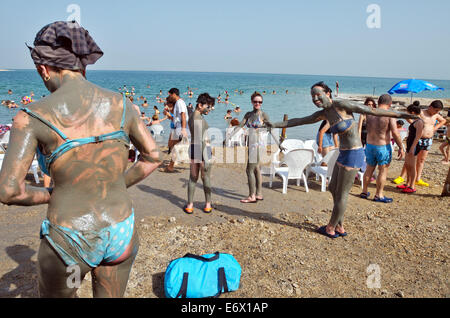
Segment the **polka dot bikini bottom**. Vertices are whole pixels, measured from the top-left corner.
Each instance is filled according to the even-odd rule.
[[[115,261],[124,253],[130,242],[133,235],[134,225],[135,221],[134,216],[134,208],[130,217],[121,222],[100,230],[101,231],[84,231],[80,232],[64,227],[52,224],[46,219],[42,224],[40,234],[41,239],[46,238],[49,243],[61,257],[67,266],[71,266],[77,264],[77,262],[72,255],[58,244],[54,242],[50,235],[49,231],[50,227],[60,234],[73,249],[82,260],[86,262],[89,266],[94,268],[99,266],[102,262],[107,263]]]

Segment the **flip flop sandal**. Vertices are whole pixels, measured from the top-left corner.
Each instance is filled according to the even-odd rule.
[[[339,234],[332,235],[326,232],[326,226],[323,226],[318,229],[317,230],[318,233],[328,237],[334,239],[339,237]]]
[[[248,203],[256,203],[259,201],[257,200],[253,201],[246,199],[242,200],[239,202],[247,204]]]
[[[415,193],[417,190],[410,187],[407,187],[403,189],[402,192],[403,193]]]
[[[398,189],[403,190],[407,188],[408,187],[404,184],[403,185],[399,185],[395,187]]]
[[[183,211],[187,214],[193,214],[193,212],[194,208],[187,208],[187,206],[184,206]]]
[[[373,200],[375,202],[390,203],[394,202],[393,201],[393,199],[391,198],[386,197],[380,198],[375,196]]]
[[[344,237],[348,235],[348,233],[347,232],[341,233],[337,231],[334,232],[341,237]]]
[[[256,198],[257,201],[263,201],[264,199],[265,198],[258,199],[260,198]]]
[[[211,208],[207,208],[209,209],[205,208],[203,209],[204,213],[208,213],[208,214],[212,212],[213,210],[212,206]]]
[[[370,197],[370,192],[366,192],[368,193],[362,193],[360,194],[360,198],[364,199],[368,199],[369,195]]]

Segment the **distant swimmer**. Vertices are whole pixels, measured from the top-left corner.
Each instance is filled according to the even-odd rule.
[[[237,105],[234,111],[236,113],[240,113],[241,111],[240,107],[238,106]]]
[[[9,96],[10,95],[14,94],[13,93],[13,92],[10,88],[8,91]]]
[[[232,110],[227,110],[227,112],[224,118],[226,120],[231,120],[232,118]]]

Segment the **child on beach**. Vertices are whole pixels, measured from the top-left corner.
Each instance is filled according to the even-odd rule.
[[[446,119],[446,134],[444,142],[440,145],[439,149],[444,156],[444,158],[441,162],[444,164],[449,164],[450,162],[450,116],[447,116]]]
[[[409,130],[407,140],[407,144],[405,160],[404,167],[407,173],[407,180],[406,184],[397,186],[397,188],[402,190],[403,193],[415,193],[416,191],[415,187],[416,171],[416,157],[418,153],[416,148],[419,142],[422,137],[424,124],[422,119],[418,119],[409,125]],[[421,113],[420,106],[415,104],[411,104],[407,109],[408,113],[418,115]]]
[[[416,181],[416,185],[427,187],[430,185],[422,179],[422,173],[426,158],[427,158],[429,150],[430,150],[433,142],[433,137],[435,132],[447,122],[439,113],[443,108],[443,104],[440,100],[436,100],[431,103],[427,109],[422,111],[420,116],[424,123],[423,133],[422,137],[419,141],[417,147],[418,148],[417,152],[416,173],[417,171]],[[399,184],[405,181],[406,170],[404,166],[402,171],[401,176],[393,180],[394,183]],[[420,103],[416,101],[412,104],[420,107]]]

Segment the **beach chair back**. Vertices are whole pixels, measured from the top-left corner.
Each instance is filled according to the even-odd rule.
[[[296,149],[287,153],[283,161],[287,165],[289,169],[288,175],[288,179],[297,179],[301,178],[306,167],[313,162],[314,155],[314,151],[311,149]]]
[[[336,148],[327,153],[327,155],[322,159],[321,163],[326,163],[328,168],[327,171],[327,177],[330,178],[332,176],[335,164],[337,159],[339,155],[339,149]]]
[[[286,149],[285,154],[295,149],[303,149],[304,147],[304,143],[302,140],[296,139],[287,139],[283,141],[282,146],[283,147]]]

